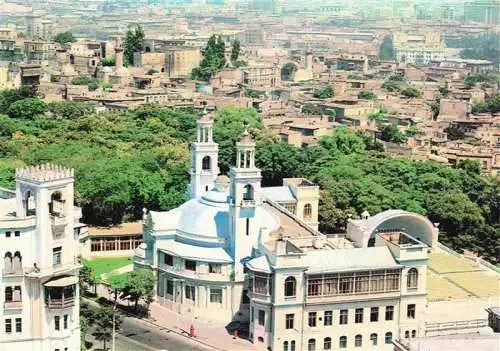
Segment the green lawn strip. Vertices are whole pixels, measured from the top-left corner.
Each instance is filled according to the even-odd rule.
[[[108,273],[114,270],[128,265],[133,263],[132,257],[106,257],[104,258],[94,258],[84,261],[84,264],[92,268],[95,276],[100,277],[104,273]]]

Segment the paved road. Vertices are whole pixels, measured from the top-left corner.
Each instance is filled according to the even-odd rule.
[[[155,351],[159,350],[178,351],[205,351],[206,349],[191,342],[190,340],[162,328],[159,328],[151,324],[129,317],[125,317],[116,340],[116,351]]]

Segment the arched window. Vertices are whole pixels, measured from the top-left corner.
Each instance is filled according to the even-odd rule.
[[[51,200],[49,203],[49,212],[52,216],[56,216],[60,217],[64,216],[64,199],[63,201],[61,192],[57,191],[51,194]]]
[[[252,185],[248,184],[244,186],[245,191],[243,196],[243,200],[254,200],[254,190]]]
[[[12,254],[9,252],[7,252],[4,257],[4,273],[12,273],[13,268],[12,263]]]
[[[204,156],[202,160],[202,170],[211,170],[211,160],[210,156]]]
[[[355,336],[355,347],[362,347],[362,335],[359,335],[359,334]]]
[[[34,203],[34,199],[33,195],[31,191],[27,191],[24,199],[25,215],[28,216],[32,216],[36,214],[36,211],[34,207],[30,208],[31,204]]]
[[[12,263],[12,268],[14,272],[18,273],[22,271],[22,259],[21,255],[19,251],[16,251],[13,258]]]
[[[339,348],[347,348],[347,337],[345,336],[341,336],[339,339]]]
[[[392,332],[387,332],[385,335],[385,344],[392,344]]]
[[[331,339],[330,337],[326,337],[325,339],[324,337],[324,344],[323,349],[326,350],[331,350]]]
[[[289,351],[296,351],[295,346],[296,344],[294,340],[292,340],[291,343],[291,350]]]
[[[303,214],[303,218],[306,219],[311,219],[312,217],[312,205],[310,204],[306,204],[304,207]]]
[[[315,351],[316,347],[316,343],[315,339],[309,339],[308,342],[308,351]]]
[[[376,333],[372,333],[370,336],[370,339],[373,346],[376,346],[378,343],[378,337]]]
[[[412,338],[415,338],[416,336],[416,330],[412,330],[411,335]]]
[[[5,290],[5,302],[12,302],[13,298],[13,292],[12,287],[6,287]]]
[[[285,279],[285,296],[287,297],[291,297],[296,295],[296,281],[295,277],[290,276]]]
[[[416,268],[412,268],[408,271],[407,280],[407,288],[410,289],[417,289],[418,285],[418,271]]]
[[[288,347],[289,345],[288,341],[285,341],[283,344],[283,351],[289,351]]]
[[[410,337],[410,333],[407,329],[405,332],[405,338],[409,338]]]
[[[70,55],[70,64],[74,64],[75,63],[75,59],[74,55]]]

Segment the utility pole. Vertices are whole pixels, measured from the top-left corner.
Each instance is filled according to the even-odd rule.
[[[114,303],[113,310],[113,318],[112,335],[112,351],[115,351],[115,324],[116,306],[117,302],[116,298]]]

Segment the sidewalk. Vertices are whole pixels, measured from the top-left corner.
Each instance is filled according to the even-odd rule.
[[[192,321],[191,317],[186,318],[166,308],[155,302],[150,304],[150,317],[152,318],[143,321],[157,325],[162,328],[168,329],[185,336],[188,339],[202,343],[202,344],[211,346],[214,350],[235,351],[258,350],[258,348],[248,340],[239,338],[234,339],[226,330],[224,325],[216,324],[206,321],[194,320],[195,334],[195,338],[189,337]],[[97,288],[97,294],[112,301],[113,297],[106,288],[99,284]],[[125,306],[128,306],[128,301],[123,301],[119,299],[118,303]]]
[[[220,325],[219,326],[196,320],[194,321],[195,333],[195,339],[212,346],[217,349],[222,350],[234,351],[247,350],[257,350],[257,348],[248,340],[238,338],[234,339],[233,336],[229,335],[224,326]],[[154,323],[173,330],[189,335],[190,327],[192,322],[191,318],[185,318],[182,316],[177,314],[155,302],[150,305],[150,315],[155,321]]]

